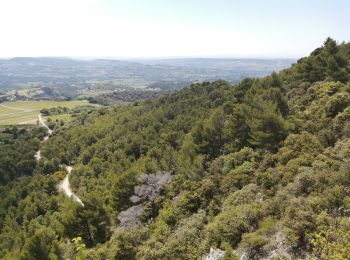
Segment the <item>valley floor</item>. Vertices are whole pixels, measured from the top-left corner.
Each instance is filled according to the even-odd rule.
[[[36,122],[38,112],[42,109],[47,108],[47,109],[57,107],[65,107],[72,108],[80,106],[84,106],[90,104],[85,99],[80,101],[22,101],[8,102],[0,104],[0,125],[26,124],[35,124]]]

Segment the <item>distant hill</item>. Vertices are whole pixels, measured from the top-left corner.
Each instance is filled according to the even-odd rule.
[[[175,58],[173,59],[164,59],[142,60],[139,61],[140,63],[154,65],[164,65],[178,67],[206,68],[210,69],[225,70],[242,70],[261,72],[265,72],[268,70],[278,70],[289,67],[291,63],[296,61],[292,59],[260,59],[246,58],[242,59],[234,58]]]
[[[264,76],[274,71],[278,71],[291,65],[294,60],[286,59],[261,60],[253,59],[181,59],[129,61],[100,59],[92,60],[79,60],[68,58],[52,58],[48,57],[40,58],[33,58],[19,57],[6,60],[0,60],[0,90],[9,89],[17,89],[22,87],[35,86],[41,86],[55,88],[62,94],[71,95],[79,94],[84,88],[94,89],[97,84],[99,89],[104,88],[111,90],[117,87],[128,88],[142,88],[147,87],[165,89],[176,89],[181,88],[193,82],[204,81],[210,81],[220,79],[224,79],[231,82],[237,82],[243,78],[248,76],[253,77]]]

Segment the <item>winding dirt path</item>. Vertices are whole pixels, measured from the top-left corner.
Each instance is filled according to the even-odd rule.
[[[81,200],[77,195],[73,193],[70,187],[69,178],[70,175],[73,168],[72,166],[65,166],[65,170],[66,169],[68,173],[63,180],[63,181],[60,182],[58,186],[60,191],[63,191],[67,196],[71,198],[75,201],[79,203],[83,206],[84,206],[83,202]]]
[[[85,206],[84,205],[80,198],[75,194],[73,192],[71,189],[69,181],[69,177],[73,168],[72,166],[64,166],[68,173],[65,177],[58,185],[58,189],[64,193],[69,197],[83,206]],[[38,120],[40,125],[44,127],[48,130],[48,135],[44,137],[42,143],[48,140],[53,131],[47,126],[42,117],[41,114],[38,114]],[[38,150],[35,155],[36,160],[39,161],[41,158],[41,150]]]

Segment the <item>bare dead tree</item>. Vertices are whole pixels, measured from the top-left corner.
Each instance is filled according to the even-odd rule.
[[[140,185],[134,187],[134,195],[130,197],[131,202],[135,204],[138,203],[137,205],[131,207],[126,210],[121,212],[118,216],[118,220],[120,221],[120,226],[125,227],[129,227],[134,226],[140,223],[142,215],[145,213],[145,204],[150,204],[152,213],[150,214],[153,216],[155,215],[156,207],[156,200],[162,190],[166,184],[170,183],[171,179],[171,173],[166,171],[159,172],[150,174],[141,174],[139,179]]]

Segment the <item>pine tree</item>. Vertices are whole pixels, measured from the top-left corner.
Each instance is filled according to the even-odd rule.
[[[264,148],[270,150],[276,150],[282,140],[284,140],[288,133],[288,125],[287,121],[283,118],[281,114],[278,110],[276,104],[271,102],[261,102],[257,106],[250,109],[248,123],[250,131],[248,141],[252,147]]]

